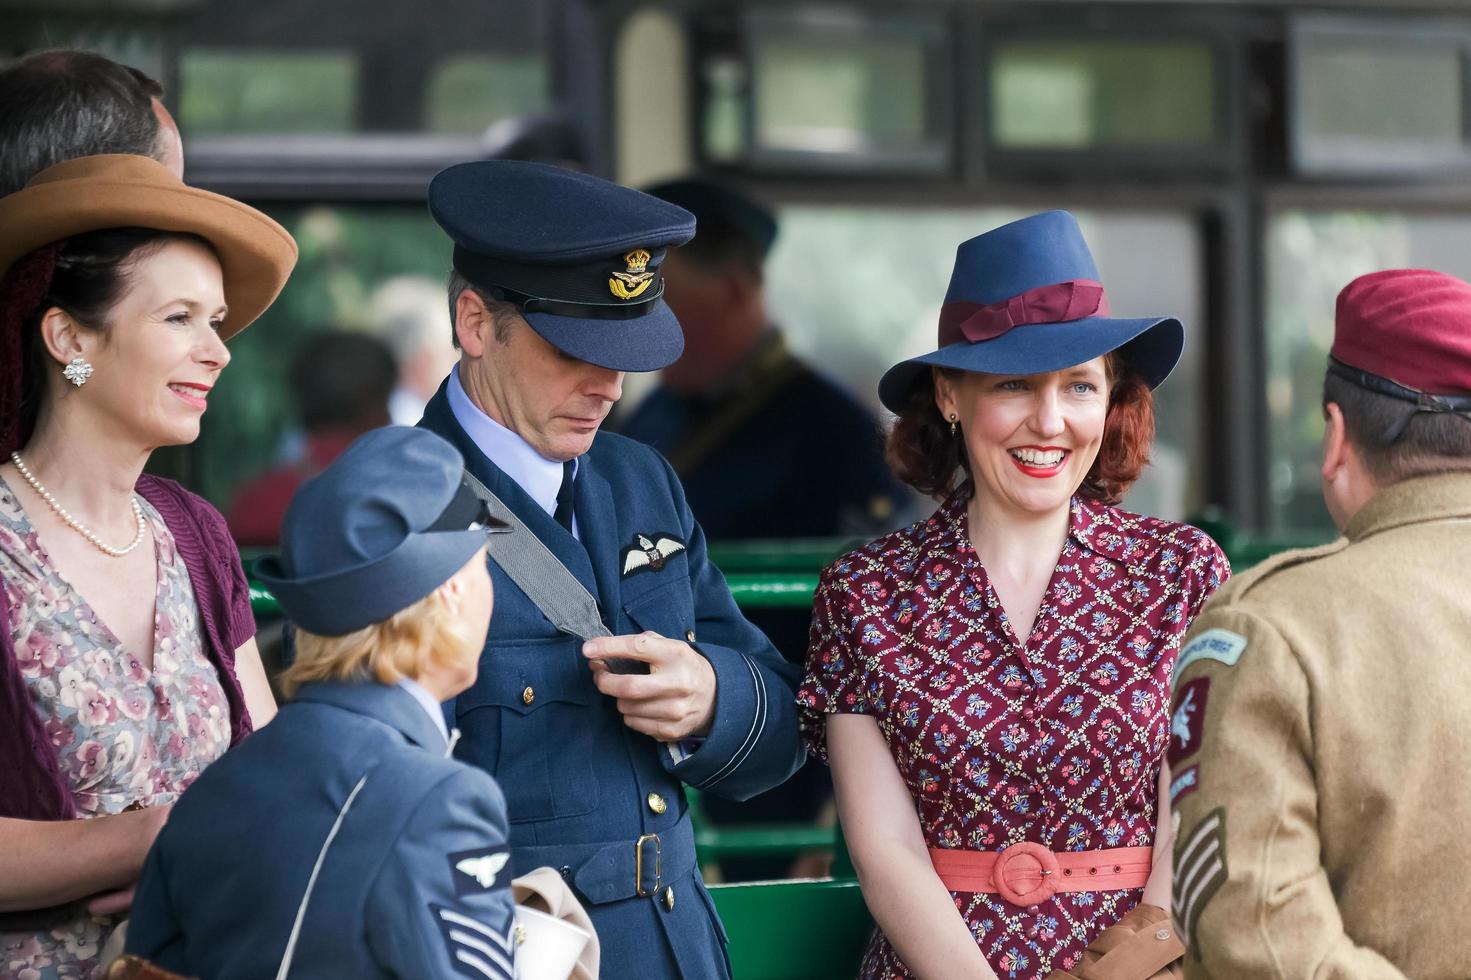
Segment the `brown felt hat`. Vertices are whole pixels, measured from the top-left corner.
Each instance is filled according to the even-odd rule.
[[[133,227],[194,234],[211,243],[220,261],[228,313],[219,335],[226,340],[258,318],[278,296],[297,260],[297,245],[289,233],[270,217],[234,199],[188,186],[158,161],[139,155],[114,154],[83,157],[57,164],[36,174],[23,189],[0,199],[0,278],[18,260],[36,249],[78,234],[112,228]]]

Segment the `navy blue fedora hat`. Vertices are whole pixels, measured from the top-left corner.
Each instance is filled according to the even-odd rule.
[[[961,243],[940,318],[938,350],[898,363],[886,372],[878,385],[882,403],[896,413],[904,409],[914,384],[934,366],[1010,376],[1054,372],[1115,351],[1152,389],[1164,380],[1178,361],[1184,345],[1184,327],[1176,317],[1113,318],[1095,264],[1075,218],[1067,211],[1049,211],[1008,224]]]
[[[683,331],[662,298],[664,285],[660,268],[668,248],[687,242],[694,235],[695,218],[677,205],[590,175],[538,163],[496,160],[457,164],[438,173],[429,184],[430,214],[454,241],[453,268],[486,295],[516,305],[531,327],[553,346],[580,360],[621,371],[653,371],[671,364],[683,352]]]
[[[487,532],[509,530],[507,525],[488,516],[483,503],[463,481],[465,471],[461,454],[443,438],[422,428],[390,426],[360,436],[322,473],[303,484],[294,497],[283,520],[281,553],[257,560],[253,570],[274,594],[289,617],[303,629],[319,635],[340,636],[382,621],[422,599],[458,572],[485,545]]]

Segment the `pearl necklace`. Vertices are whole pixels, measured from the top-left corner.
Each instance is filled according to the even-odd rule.
[[[144,516],[136,493],[131,496],[131,503],[136,521],[137,529],[135,536],[131,543],[120,549],[109,546],[101,541],[95,533],[71,516],[42,485],[26,466],[18,452],[11,452],[10,458],[23,478],[63,521],[104,553],[112,557],[121,557],[131,552],[143,541],[146,534],[146,526]]]

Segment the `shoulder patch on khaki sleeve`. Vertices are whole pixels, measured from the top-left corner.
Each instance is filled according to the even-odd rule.
[[[1172,676],[1176,681],[1188,666],[1199,660],[1208,659],[1217,661],[1228,667],[1234,667],[1247,647],[1247,638],[1241,634],[1220,628],[1211,628],[1199,634],[1181,650]]]
[[[1197,824],[1176,850],[1174,892],[1172,912],[1178,929],[1187,937],[1189,947],[1199,956],[1199,944],[1195,934],[1200,913],[1228,878],[1225,826],[1226,816],[1224,808],[1216,808]]]

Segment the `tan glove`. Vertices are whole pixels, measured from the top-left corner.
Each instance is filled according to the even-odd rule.
[[[1073,973],[1055,969],[1046,980],[1179,980],[1183,975],[1178,962],[1186,951],[1168,912],[1156,906],[1141,904],[1127,914],[1115,925],[1103,931],[1088,947]]]

